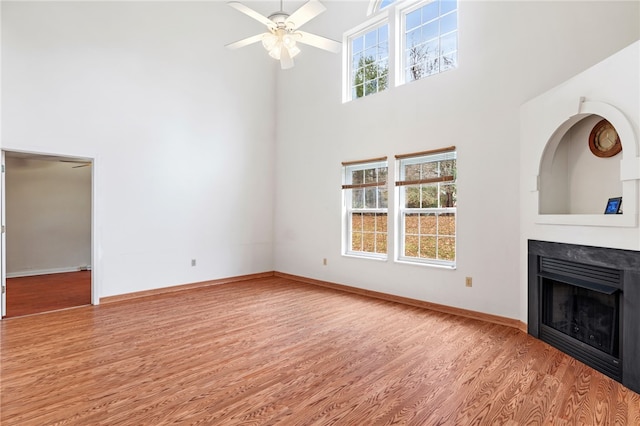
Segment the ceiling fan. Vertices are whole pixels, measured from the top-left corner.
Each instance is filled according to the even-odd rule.
[[[317,0],[310,0],[290,15],[284,11],[280,0],[280,10],[266,17],[243,4],[235,1],[229,2],[228,5],[267,26],[269,32],[256,35],[225,45],[230,49],[237,49],[261,41],[270,56],[279,61],[282,69],[288,69],[294,66],[293,58],[300,52],[297,42],[336,53],[341,50],[341,43],[327,38],[299,30],[300,27],[326,10],[325,6]]]

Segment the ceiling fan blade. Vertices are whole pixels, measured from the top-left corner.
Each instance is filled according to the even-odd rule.
[[[235,1],[232,1],[227,3],[230,6],[239,11],[260,22],[266,25],[270,28],[275,28],[275,23],[268,18],[243,4]]]
[[[317,0],[310,0],[290,15],[285,22],[288,27],[290,23],[294,28],[299,28],[307,22],[314,18],[326,10],[325,6]]]
[[[289,69],[294,67],[294,61],[292,57],[290,55],[289,50],[285,47],[283,47],[281,51],[280,63],[282,69]]]
[[[297,42],[305,44],[325,50],[335,53],[340,53],[342,45],[338,42],[324,37],[302,31],[295,31],[299,36],[296,40]]]
[[[232,50],[247,46],[248,45],[258,42],[262,40],[265,34],[259,34],[225,45],[225,47]]]

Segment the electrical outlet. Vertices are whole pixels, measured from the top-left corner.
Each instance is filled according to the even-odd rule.
[[[196,259],[191,259],[191,266],[194,267],[196,266]]]
[[[323,258],[323,265],[326,266],[327,264],[327,258]]]
[[[466,287],[472,287],[472,277],[466,277],[465,282]]]

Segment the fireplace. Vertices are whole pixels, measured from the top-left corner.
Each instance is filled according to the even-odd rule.
[[[640,364],[637,359],[640,347],[640,252],[560,243],[529,240],[528,249],[528,330],[530,334],[546,342],[625,385],[636,392],[640,391]]]

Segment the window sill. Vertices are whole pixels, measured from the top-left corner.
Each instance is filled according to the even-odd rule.
[[[423,267],[428,267],[440,269],[451,270],[456,270],[458,265],[446,265],[434,263],[430,263],[417,261],[413,261],[402,259],[395,259],[395,263],[406,265],[416,266]]]
[[[368,260],[381,261],[385,262],[389,260],[387,256],[381,257],[383,256],[378,256],[362,254],[350,253],[343,253],[342,256],[344,257],[362,259]]]

